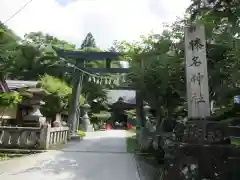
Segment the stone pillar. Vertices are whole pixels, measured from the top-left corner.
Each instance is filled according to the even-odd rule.
[[[204,143],[206,136],[206,118],[210,116],[209,90],[208,83],[208,72],[207,68],[206,47],[206,43],[204,25],[192,25],[185,28],[185,48],[186,68],[187,90],[188,112],[188,118],[191,119],[203,120],[201,121],[202,129],[202,134],[201,143]]]
[[[40,149],[47,150],[49,147],[50,135],[51,125],[49,124],[43,124],[45,125],[41,126],[40,138],[39,142],[40,140],[39,144],[40,142]]]
[[[77,120],[78,122],[77,115],[77,109],[79,105],[79,97],[81,93],[81,85],[82,79],[81,72],[79,70],[75,70],[74,74],[74,78],[73,84],[72,93],[69,105],[68,119],[68,123],[70,130],[70,134],[71,136],[75,136],[76,135],[77,127]],[[77,65],[75,66],[83,66],[84,64],[84,60],[80,59],[77,60]]]
[[[53,127],[61,127],[62,125],[62,121],[61,114],[59,113],[57,113],[55,119],[53,123]]]
[[[185,47],[186,69],[187,89],[188,111],[188,118],[204,118],[210,116],[209,90],[208,83],[207,58],[206,60],[206,42],[205,37],[204,26],[200,25],[193,25],[185,28]]]

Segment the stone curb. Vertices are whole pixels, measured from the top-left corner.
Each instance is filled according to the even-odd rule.
[[[36,150],[32,149],[34,150],[26,149],[0,149],[0,153],[18,153],[25,154],[40,153],[48,151],[46,150]]]
[[[151,165],[146,162],[143,157],[139,156],[141,155],[134,154],[134,156],[136,163],[138,173],[140,178],[138,179],[143,180],[157,180],[158,178],[158,174],[157,169],[155,165]]]

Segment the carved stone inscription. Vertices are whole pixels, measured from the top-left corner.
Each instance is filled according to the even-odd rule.
[[[210,115],[209,94],[208,85],[208,81],[207,64],[206,55],[205,38],[204,27],[200,25],[196,25],[185,28],[185,51],[186,65],[187,87],[188,109],[188,117],[195,118],[201,117],[205,117]]]

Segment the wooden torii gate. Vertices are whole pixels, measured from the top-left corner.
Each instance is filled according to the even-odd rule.
[[[90,73],[128,73],[130,69],[126,68],[111,68],[111,64],[112,60],[119,60],[119,56],[121,56],[121,53],[113,52],[86,52],[74,51],[58,49],[56,51],[59,57],[66,57],[77,60],[76,61],[76,66],[81,69],[83,69],[89,72]],[[68,123],[69,127],[70,125],[71,135],[74,136],[77,130],[77,123],[78,119],[77,115],[78,101],[78,97],[80,96],[81,90],[81,78],[80,73],[79,71],[75,71],[73,75],[75,77],[73,82],[73,86],[71,100],[69,106]],[[93,61],[96,60],[100,60],[105,61],[105,68],[85,68],[84,64],[85,64],[86,61]],[[137,117],[141,117],[142,109],[142,102],[140,94],[137,90],[136,93],[136,103],[137,107],[136,109],[137,113]],[[135,88],[127,87],[117,87],[117,89],[133,89]],[[142,118],[137,118],[140,119]]]

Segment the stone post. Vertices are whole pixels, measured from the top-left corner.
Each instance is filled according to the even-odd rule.
[[[62,121],[61,114],[59,113],[57,113],[55,119],[53,123],[53,127],[61,127],[62,125]]]
[[[206,49],[206,43],[204,25],[192,25],[185,28],[185,48],[186,68],[187,90],[188,112],[188,118],[202,120],[201,123],[202,127],[202,134],[201,143],[204,143],[206,136],[206,118],[210,116],[209,90],[208,83],[208,72],[207,68]]]
[[[40,145],[40,149],[47,150],[49,147],[50,135],[51,125],[47,124],[43,124],[45,125],[42,125],[40,133],[40,143],[39,141]]]
[[[206,56],[206,42],[205,37],[204,26],[200,25],[193,25],[185,28],[185,48],[186,68],[187,90],[188,112],[188,118],[204,118],[210,116],[209,92],[208,81],[207,61]]]

